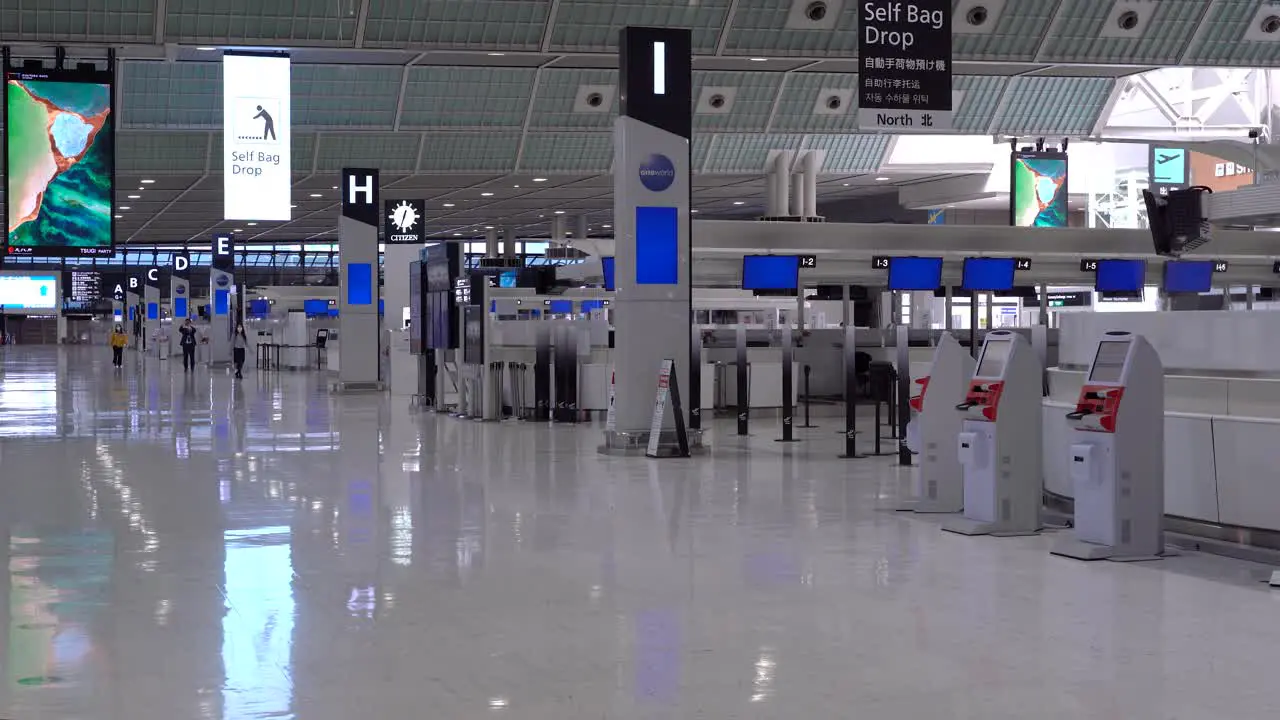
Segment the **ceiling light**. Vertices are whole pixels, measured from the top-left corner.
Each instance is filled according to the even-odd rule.
[[[153,184],[155,181],[152,179],[142,179],[141,182],[143,184]]]
[[[323,194],[317,193],[313,193],[309,195],[312,198],[321,198]]]
[[[295,204],[291,204],[290,208],[295,208],[298,206]]]
[[[339,186],[332,186],[332,188],[330,189],[337,190],[339,189]]]
[[[454,203],[443,203],[442,207],[449,208],[455,207]]]
[[[733,205],[738,206],[744,205],[746,203],[743,201],[735,201],[734,200]]]
[[[754,57],[749,59],[752,61],[755,62],[763,62],[767,61],[767,58],[759,57]]]
[[[242,233],[244,229],[240,228],[235,228],[233,231],[233,232],[238,233]]]
[[[547,178],[533,178],[533,182],[538,183],[544,182],[547,181]]]
[[[134,194],[136,195],[131,195],[127,196],[129,200],[134,200],[142,198],[140,197],[142,196]]]
[[[130,210],[132,208],[129,206],[119,206],[118,209],[124,211]]]
[[[495,194],[491,192],[482,192],[481,195],[483,197],[491,197]]]
[[[565,211],[561,210],[557,210],[553,212],[555,213],[553,214],[560,215],[564,214]]]
[[[849,187],[850,184],[848,183],[842,183],[842,187]]]
[[[250,226],[256,226],[257,224],[257,222],[248,222],[247,225]]]
[[[453,236],[456,237],[461,237],[462,234],[460,233],[453,233]]]
[[[612,227],[613,226],[609,224],[605,224],[601,226],[607,229]]]
[[[494,226],[485,226],[484,229],[487,230],[491,230],[495,229]]]
[[[216,47],[206,46],[202,46],[195,48],[199,51],[213,51],[217,49]]]
[[[496,57],[500,57],[505,56],[505,53],[499,52],[491,52],[487,54],[490,56]]]
[[[114,214],[114,218],[119,219],[123,218],[123,215],[116,214],[115,216]]]
[[[882,176],[880,177],[876,177],[875,180],[879,182],[888,181],[890,178]]]
[[[519,188],[521,186],[517,184],[512,186],[515,188]]]
[[[697,209],[693,209],[689,212],[693,213],[697,213],[700,211]]]

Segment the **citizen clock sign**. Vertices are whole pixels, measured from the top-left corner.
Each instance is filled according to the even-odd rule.
[[[383,242],[390,244],[410,244],[424,242],[424,232],[425,200],[386,200],[384,204]]]

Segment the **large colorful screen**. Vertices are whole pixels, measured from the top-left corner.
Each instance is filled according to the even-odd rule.
[[[37,310],[53,310],[57,308],[60,300],[57,291],[57,277],[51,274],[43,275],[34,275],[14,273],[0,274],[0,308],[7,312]]]
[[[1012,156],[1011,185],[1011,225],[1026,227],[1066,227],[1068,207],[1068,163],[1066,154],[1057,152],[1014,152]]]
[[[101,72],[15,72],[6,73],[5,135],[7,164],[6,202],[8,211],[7,252],[11,254],[62,255],[110,255],[113,251],[114,141],[110,74]],[[97,81],[76,79],[92,75]]]

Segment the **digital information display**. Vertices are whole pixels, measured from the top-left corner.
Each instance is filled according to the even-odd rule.
[[[68,300],[78,303],[94,303],[102,297],[102,280],[101,273],[94,271],[86,271],[72,270],[66,272],[64,276],[64,294]]]
[[[1169,294],[1190,293],[1203,293],[1210,292],[1212,284],[1212,277],[1215,271],[1215,261],[1168,261],[1164,267],[1164,290]]]
[[[1023,227],[1066,227],[1068,207],[1068,162],[1066,153],[1048,152],[1014,152],[1012,156],[1011,183],[1011,225]]]
[[[962,286],[964,290],[990,292],[1012,290],[1017,262],[1014,258],[975,258],[965,258],[963,267]]]
[[[5,199],[8,213],[7,253],[54,256],[110,256],[113,252],[114,125],[111,74],[106,71],[47,71],[32,72],[6,71],[5,132],[7,178]]]
[[[1003,376],[1003,372],[1011,349],[1011,341],[1005,340],[994,340],[986,343],[979,365],[975,376],[989,378],[998,378]]]
[[[941,286],[942,258],[918,257],[892,257],[889,264],[888,283],[890,291],[932,291]]]
[[[793,255],[747,255],[743,257],[742,274],[742,289],[747,290],[796,290],[798,286],[799,258]]]
[[[1143,290],[1145,282],[1145,260],[1129,260],[1105,259],[1098,261],[1095,279],[1095,290],[1101,292],[1137,292]]]
[[[290,58],[278,54],[264,55],[225,53],[223,57],[224,218],[229,220],[286,221],[291,220],[290,91]]]
[[[23,310],[55,310],[60,302],[57,293],[57,277],[52,275],[0,274],[0,306],[4,311]]]
[[[1099,345],[1088,382],[1116,383],[1120,381],[1130,343],[1126,341],[1102,341]]]

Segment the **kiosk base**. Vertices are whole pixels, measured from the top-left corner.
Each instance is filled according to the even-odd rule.
[[[1040,529],[1020,529],[1004,527],[997,523],[980,521],[962,517],[958,517],[945,521],[940,528],[945,531],[969,536],[984,535],[991,535],[1001,537],[1029,536],[1039,534]]]
[[[1101,560],[1110,560],[1116,562],[1133,562],[1159,560],[1163,559],[1163,555],[1120,555],[1114,546],[1104,545],[1086,542],[1072,538],[1062,538],[1050,550],[1051,554],[1088,561]]]

